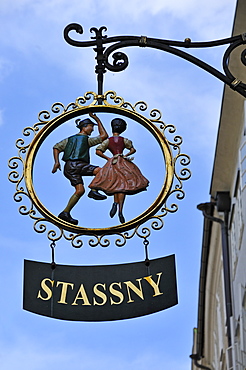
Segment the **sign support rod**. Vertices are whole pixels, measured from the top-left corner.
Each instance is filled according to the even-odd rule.
[[[96,58],[97,62],[95,72],[98,76],[98,102],[100,105],[102,101],[100,97],[103,92],[103,74],[108,70],[115,72],[120,72],[127,68],[129,62],[126,54],[117,50],[128,47],[138,46],[139,47],[147,47],[159,50],[173,54],[195,65],[211,74],[218,79],[246,98],[246,85],[231,72],[229,68],[229,58],[231,53],[237,48],[246,44],[246,33],[228,38],[218,40],[203,42],[192,42],[190,38],[187,38],[183,41],[179,41],[151,38],[144,36],[119,36],[109,37],[103,35],[103,31],[107,31],[107,27],[103,26],[98,29],[94,27],[90,29],[90,32],[94,32],[95,36],[91,37],[92,41],[79,41],[72,39],[69,35],[70,31],[75,31],[80,34],[84,32],[82,26],[76,23],[72,23],[65,27],[64,32],[64,37],[67,43],[76,47],[93,47],[97,54]],[[224,54],[222,62],[224,73],[223,73],[205,62],[182,50],[182,48],[189,49],[196,48],[209,48],[223,45],[229,45]],[[241,53],[241,62],[246,67],[246,48]],[[113,63],[108,61],[112,54]],[[112,44],[106,48],[102,45]]]

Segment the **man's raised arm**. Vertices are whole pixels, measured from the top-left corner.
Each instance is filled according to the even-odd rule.
[[[91,118],[92,118],[97,122],[98,126],[99,134],[102,140],[102,141],[108,138],[108,134],[103,125],[101,121],[96,115],[91,112],[89,114]]]

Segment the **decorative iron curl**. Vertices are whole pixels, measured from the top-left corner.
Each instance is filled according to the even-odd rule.
[[[14,182],[12,183],[17,183],[19,184],[23,178],[23,176],[22,174],[20,178],[20,174],[16,171],[11,171],[8,176],[9,181]]]
[[[95,36],[93,37],[90,38],[92,39],[96,39],[94,40],[101,39],[106,39],[107,37],[108,36],[101,34],[104,32],[102,31],[107,31],[107,28],[104,26],[100,27],[98,30],[96,27],[92,27],[90,30],[91,34],[93,31],[95,34]]]
[[[50,225],[51,224],[49,220],[45,218],[41,217],[35,217],[36,211],[34,211],[32,217],[35,221],[33,226],[34,230],[35,231],[40,234],[43,233],[47,232],[47,237],[49,241],[54,242],[55,242],[61,239],[64,235],[65,234],[63,229],[57,227],[57,230],[51,229],[52,230],[48,230],[48,225]],[[54,226],[52,223],[52,227]]]
[[[174,191],[172,192],[175,193],[176,199],[180,200],[184,199],[185,195],[185,194],[184,190],[179,187],[179,185],[176,185],[176,187]]]
[[[66,233],[63,233],[65,239],[71,242],[71,245],[75,248],[81,248],[83,246],[83,242],[81,238],[81,236],[79,233],[78,235],[72,234],[66,235]]]
[[[173,189],[171,190],[167,199],[164,206],[161,209],[162,214],[157,216],[160,220],[160,217],[164,217],[165,216],[169,213],[173,213],[177,212],[179,208],[177,204],[173,203],[169,206],[167,206],[167,203],[171,198],[173,194],[176,198],[179,201],[185,198],[185,193],[183,189],[183,186],[182,181],[188,180],[191,176],[191,172],[189,168],[185,167],[178,170],[177,166],[179,165],[183,166],[187,166],[190,164],[190,160],[189,156],[183,153],[180,153],[180,148],[179,146],[182,142],[182,140],[177,139],[178,144],[174,143],[176,144],[171,143],[171,145],[174,145],[174,149],[179,151],[178,152],[178,153],[174,159],[175,166],[174,167],[174,175],[177,183],[175,184]],[[171,126],[171,130],[173,134],[177,130],[175,129],[174,131],[174,127]]]
[[[73,40],[74,39],[70,38],[69,33],[72,31],[76,31],[76,33],[83,34],[83,28],[80,24],[74,23],[70,23],[72,24],[67,25],[64,30],[64,38],[68,44],[79,47],[84,47],[93,46],[97,45],[95,41],[84,42]]]
[[[164,226],[164,222],[162,218],[159,216],[154,216],[153,219],[154,219],[152,223],[151,224],[152,229],[155,230],[159,230]]]
[[[174,203],[172,203],[168,208],[166,204],[162,209],[161,209],[163,213],[162,215],[159,215],[159,217],[163,217],[167,215],[169,213],[174,213],[178,211],[178,205]],[[172,191],[172,195],[174,192],[176,191]]]
[[[146,103],[144,101],[140,101],[138,102],[133,106],[134,110],[135,111],[139,110],[141,112],[146,111],[148,107]]]
[[[241,59],[242,63],[246,66],[246,48],[241,54]]]
[[[140,225],[137,229],[136,227],[136,235],[141,238],[145,239],[149,237],[151,233],[150,229],[148,227]]]
[[[115,91],[109,90],[104,95],[104,99],[103,103],[106,105],[111,105],[113,100],[113,102],[114,104],[119,107],[124,106],[125,103],[123,98],[117,95]],[[111,101],[109,102],[107,101],[108,97]]]
[[[180,172],[178,176],[176,168],[178,161],[181,166],[187,166],[189,165],[191,161],[189,156],[183,153],[182,154],[178,154],[178,155],[175,160],[176,161],[175,166],[175,176],[180,180],[178,181],[183,181],[188,180],[191,176],[191,171],[187,167],[183,168],[180,169]]]
[[[123,107],[124,108],[129,109],[130,107],[131,111],[136,112],[141,112],[139,113],[146,111],[148,107],[146,103],[143,101],[139,101],[134,104],[132,104],[128,102],[124,102]]]
[[[47,231],[47,224],[46,226],[43,222],[47,221],[47,220],[43,218],[40,218],[36,220],[33,227],[34,227],[34,230],[38,233],[43,233]],[[48,239],[53,241],[54,240],[49,238],[50,234],[50,232],[48,232]]]
[[[55,103],[54,103],[51,108],[51,111],[56,114],[61,113],[65,111],[65,107],[64,104],[63,104],[59,102]]]
[[[19,185],[23,179],[24,176],[23,171],[24,161],[23,163],[23,158],[14,156],[16,157],[9,158],[11,159],[8,161],[8,165],[11,170],[14,170],[9,173],[8,178],[10,182],[15,183],[17,184],[16,189],[19,190]],[[20,162],[22,165],[22,173],[21,175],[16,171],[18,170]],[[22,190],[24,190],[23,187]]]
[[[51,242],[55,242],[59,240],[60,240],[63,234],[63,233],[62,229],[59,229],[59,234],[57,231],[53,230],[49,230],[47,235],[49,240],[53,241]]]
[[[19,207],[19,213],[22,215],[30,215],[32,210],[32,204],[31,207],[27,207],[26,205],[23,205]],[[21,193],[22,192],[15,194],[19,197],[14,197],[14,200],[17,202],[19,202],[23,200],[21,194],[24,195],[26,195],[28,198],[28,194],[23,192]]]
[[[18,201],[18,203],[23,201],[23,196],[26,196],[29,200],[29,196],[28,194],[22,186],[14,195],[13,198],[17,203]],[[30,209],[32,208],[30,207],[29,207]]]
[[[229,46],[225,52],[223,59],[223,68],[226,75],[229,78],[231,87],[236,90],[237,90],[237,86],[239,88],[246,89],[246,84],[241,81],[235,77],[232,73],[229,68],[229,59],[232,52],[241,45],[246,43],[245,39],[242,43],[242,40],[237,40]],[[244,49],[241,54],[241,61],[245,66],[246,64],[245,55],[246,53],[246,49]]]
[[[180,149],[180,145],[182,144],[183,140],[181,136],[177,135],[176,135],[173,140],[175,141],[172,143],[169,142],[173,147],[174,150]]]
[[[172,124],[166,124],[168,125],[163,124],[160,128],[162,128],[164,132],[164,134],[167,130],[169,134],[174,134],[176,131],[176,127]]]
[[[95,247],[99,245],[101,245],[103,247],[107,247],[111,244],[110,243],[109,239],[107,239],[107,235],[96,236],[96,238],[93,234],[94,240],[92,239],[90,239],[88,243],[91,247]]]
[[[123,234],[116,234],[120,237],[119,238],[115,240],[115,245],[119,247],[123,247],[126,243],[127,239],[127,235],[129,234],[125,233]]]
[[[120,72],[124,70],[128,67],[129,63],[129,62],[128,58],[126,54],[122,52],[117,52],[112,55],[113,63],[114,64],[109,63],[108,60],[105,60],[104,63],[105,67],[112,72]]]
[[[162,116],[161,112],[159,111],[161,110],[156,109],[152,109],[150,112],[150,117],[152,117],[152,122],[160,123],[164,128],[165,124],[164,122],[160,122],[160,120]]]
[[[75,236],[72,240],[72,246],[75,248],[81,248],[83,246],[83,242],[82,239],[77,236]]]
[[[35,131],[36,133],[39,129],[39,126],[42,125],[46,124],[50,121],[51,117],[51,113],[57,114],[61,114],[70,110],[73,110],[77,108],[78,107],[77,100],[76,102],[72,102],[70,103],[66,106],[62,103],[58,102],[54,103],[51,107],[51,111],[52,112],[50,112],[46,110],[42,110],[38,115],[38,122],[34,124],[33,128]]]
[[[77,98],[76,101],[74,109],[75,108],[79,106],[82,106],[89,103],[89,100],[93,100],[90,103],[90,105],[95,105],[97,102],[97,94],[91,91],[87,92],[86,92],[82,98],[82,96]]]
[[[49,120],[51,116],[49,111],[44,110],[42,111],[38,114],[38,120],[42,123],[47,123]]]
[[[24,166],[24,161],[22,157],[13,157],[9,160],[8,165],[9,167],[14,170],[9,173],[8,177],[9,181],[16,184],[16,191],[13,196],[13,199],[18,203],[23,201],[23,196],[27,197],[30,201],[28,193],[26,192],[24,187],[22,186],[22,182],[24,178],[23,168]],[[29,208],[27,206],[23,206],[19,207],[19,212],[24,215],[29,214],[30,210],[32,206],[32,202]],[[19,169],[19,164],[21,163],[22,165],[22,174],[18,174],[20,173],[15,170]]]

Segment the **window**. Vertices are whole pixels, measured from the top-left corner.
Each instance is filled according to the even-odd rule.
[[[243,191],[246,186],[246,140],[244,135],[244,141],[242,145],[241,144],[240,153],[240,161],[241,175],[242,189]]]
[[[241,247],[244,227],[243,219],[242,214],[242,196],[240,182],[240,172],[238,171],[234,194],[233,193],[232,206],[231,218],[230,229],[231,255],[232,263],[232,271],[235,276],[236,265],[237,267],[238,255],[239,251]],[[245,148],[246,150],[246,145]]]

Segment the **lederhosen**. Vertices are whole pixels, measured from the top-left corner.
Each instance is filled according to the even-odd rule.
[[[90,163],[89,149],[88,140],[88,136],[79,134],[78,135],[74,135],[68,138],[68,141],[64,150],[64,154],[63,155],[62,160],[66,162],[64,169],[64,176],[70,180],[72,186],[75,186],[79,184],[83,184],[82,176],[92,176],[94,171],[98,166],[91,165]]]

